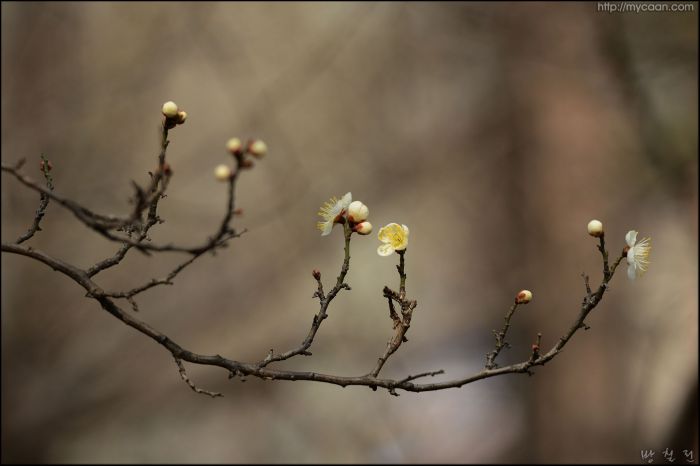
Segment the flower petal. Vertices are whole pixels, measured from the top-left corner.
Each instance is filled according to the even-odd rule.
[[[631,263],[628,267],[627,271],[628,277],[631,280],[635,280],[636,276],[636,268],[635,264]]]
[[[392,237],[392,232],[394,228],[399,226],[395,223],[391,223],[381,228],[378,233],[378,239],[383,242],[386,243],[390,242]]]
[[[405,225],[402,224],[402,227],[404,231],[405,236],[409,236],[409,228]]]
[[[394,251],[394,248],[389,244],[383,244],[378,247],[377,252],[380,256],[387,256],[391,255]]]
[[[627,253],[627,263],[630,264],[634,264],[635,260],[634,254],[635,252],[635,248],[631,246]]]
[[[630,230],[626,235],[625,240],[626,238],[627,245],[631,247],[635,245],[638,232],[634,230]]]
[[[352,196],[351,192],[347,192],[343,197],[340,202],[340,204],[343,210],[347,210],[347,209],[349,205],[352,201]]]
[[[321,231],[322,236],[326,236],[330,234],[334,225],[334,223],[329,221],[325,222],[319,222],[319,228]]]

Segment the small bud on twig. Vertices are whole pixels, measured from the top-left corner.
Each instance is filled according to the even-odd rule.
[[[242,143],[240,139],[235,137],[229,139],[226,144],[226,147],[229,152],[234,155],[241,155],[242,153]]]
[[[314,279],[319,280],[321,279],[321,273],[318,269],[314,269],[312,272],[312,277],[313,275]]]
[[[233,173],[230,168],[226,165],[220,164],[222,165],[218,165],[215,169],[215,178],[219,181],[227,181],[232,177]]]
[[[171,119],[176,118],[178,114],[178,106],[172,101],[168,101],[163,104],[162,109],[162,113],[167,117],[165,118]]]
[[[162,169],[163,169],[163,173],[167,176],[171,176],[173,172],[171,167],[169,163],[165,162],[167,163],[164,163]]]
[[[520,304],[526,304],[530,302],[533,296],[531,291],[527,290],[522,290],[516,295],[515,302],[515,303]]]
[[[366,221],[354,225],[353,230],[354,231],[361,235],[369,235],[372,231],[373,228],[371,223]]]
[[[592,220],[588,223],[587,227],[589,235],[593,236],[594,237],[600,237],[604,235],[603,224],[598,220]]]
[[[252,168],[254,165],[254,164],[253,160],[247,159],[245,159],[240,161],[240,167],[246,169]]]
[[[46,169],[46,171],[51,171],[53,167],[52,162],[47,160]],[[40,163],[40,169],[43,174],[45,170],[45,164],[44,160],[41,160]]]
[[[187,117],[187,112],[183,111],[178,111],[176,116],[177,124],[182,124],[186,121]]]
[[[267,147],[264,141],[260,140],[254,140],[249,142],[248,149],[249,153],[257,158],[261,158],[266,155],[267,151]]]

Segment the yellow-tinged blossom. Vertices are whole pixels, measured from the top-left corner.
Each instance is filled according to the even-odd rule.
[[[409,228],[405,225],[399,225],[395,223],[391,223],[379,229],[378,236],[379,240],[385,243],[378,247],[377,251],[380,256],[389,256],[395,251],[401,251],[406,249],[408,243],[409,233]]]

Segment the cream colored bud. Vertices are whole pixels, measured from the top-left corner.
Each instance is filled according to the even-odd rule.
[[[170,119],[177,117],[178,111],[178,107],[173,101],[169,101],[164,103],[162,109],[162,113],[168,118],[172,118]]]
[[[240,152],[242,148],[242,143],[240,139],[235,137],[230,139],[226,142],[226,146],[227,150],[233,154],[240,153]]]
[[[604,232],[603,227],[603,223],[597,220],[591,220],[588,224],[587,226],[588,232],[591,236],[595,237],[599,237],[603,236]]]
[[[227,181],[231,178],[232,174],[231,170],[227,165],[221,164],[222,165],[218,165],[215,169],[215,178],[219,181]]]
[[[518,293],[516,297],[515,302],[519,304],[526,304],[530,302],[531,301],[533,296],[531,291],[527,290],[523,290]]]
[[[358,223],[362,222],[368,218],[369,211],[366,205],[359,201],[354,201],[348,205],[348,210],[347,217],[349,221],[354,223]]]
[[[373,228],[371,223],[366,221],[362,221],[364,222],[359,223],[354,227],[354,231],[362,235],[367,235],[371,233]]]
[[[186,121],[187,117],[187,112],[183,111],[178,111],[177,114],[177,122],[178,124],[182,124]]]
[[[256,140],[251,142],[249,146],[248,150],[254,157],[261,158],[266,155],[267,151],[267,147],[264,141],[260,140]]]

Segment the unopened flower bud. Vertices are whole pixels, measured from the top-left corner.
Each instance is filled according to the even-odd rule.
[[[312,272],[313,277],[317,280],[320,280],[321,278],[321,274],[319,270],[318,269],[314,269]]]
[[[241,168],[248,169],[248,168],[252,168],[254,165],[254,164],[253,160],[247,159],[245,159],[240,162],[240,164]]]
[[[518,304],[526,304],[530,302],[533,296],[531,291],[527,290],[521,290],[517,295],[514,301]]]
[[[244,212],[244,210],[243,209],[239,207],[234,209],[233,214],[236,216],[242,216]]]
[[[361,235],[367,235],[371,233],[373,228],[371,223],[366,221],[354,225],[353,230]]]
[[[362,222],[368,218],[369,211],[366,205],[359,201],[354,201],[348,206],[348,210],[347,214],[348,220],[354,223],[358,223]]]
[[[162,112],[167,118],[172,119],[178,116],[178,106],[172,101],[168,101],[163,104],[162,108]]]
[[[187,117],[187,112],[183,111],[178,111],[177,114],[177,124],[182,124],[186,121]]]
[[[593,236],[594,237],[600,237],[604,234],[602,221],[601,222],[597,220],[592,220],[588,223],[588,227],[587,225],[589,235]]]
[[[540,348],[539,345],[535,344],[532,344],[531,348],[533,353],[538,353]]]
[[[169,163],[165,162],[167,163],[164,163],[162,168],[163,172],[166,176],[171,176],[172,174],[172,169]]]
[[[264,141],[260,140],[255,140],[250,142],[248,148],[248,152],[257,158],[261,158],[266,155],[267,151],[267,147]]]
[[[47,160],[47,162],[45,165],[45,161],[41,159],[40,164],[40,169],[43,174],[46,165],[46,167],[46,171],[51,171],[53,167],[52,162]]]
[[[227,150],[233,154],[241,154],[242,144],[240,139],[235,137],[230,139],[226,142],[226,146]]]
[[[232,174],[232,172],[230,168],[226,165],[220,164],[222,165],[218,165],[215,169],[215,178],[219,181],[227,181],[231,178]]]

